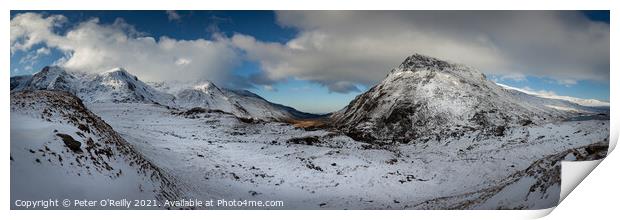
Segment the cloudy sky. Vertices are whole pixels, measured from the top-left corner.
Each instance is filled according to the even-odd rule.
[[[512,86],[540,92],[609,101],[609,11],[351,11],[50,11],[11,11],[11,76],[35,73],[46,65],[58,65],[79,71],[96,72],[121,66],[146,81],[195,81],[210,80],[224,87],[250,90],[271,101],[295,107],[304,111],[319,113],[339,110],[357,95],[380,81],[394,67],[415,52],[470,65],[483,71],[493,80]]]

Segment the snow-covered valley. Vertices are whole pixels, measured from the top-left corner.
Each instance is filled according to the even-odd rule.
[[[595,143],[607,142],[608,120],[570,121],[511,129],[505,137],[476,139],[480,132],[473,132],[462,137],[413,145],[403,144],[392,146],[374,146],[354,140],[337,132],[326,130],[307,131],[284,123],[269,122],[257,123],[247,123],[229,115],[218,113],[200,113],[187,115],[151,104],[94,104],[89,107],[108,122],[129,142],[158,166],[192,188],[191,195],[200,198],[251,200],[282,200],[285,204],[284,209],[390,209],[419,208],[440,209],[449,207],[444,204],[420,205],[436,198],[459,195],[499,186],[504,182],[528,176],[524,174],[512,176],[529,167],[535,161]],[[559,187],[556,191],[550,190],[544,196],[553,198],[545,203],[523,204],[523,199],[504,206],[534,209],[555,206]],[[515,193],[527,196],[530,185]],[[474,208],[485,201],[480,201],[464,208]]]
[[[207,207],[211,209],[542,209],[557,205],[560,186],[559,160],[598,160],[606,155],[609,135],[609,110],[603,102],[565,97],[550,97],[527,93],[489,81],[484,74],[472,68],[415,53],[390,72],[384,81],[357,97],[345,108],[330,115],[316,115],[300,112],[293,108],[270,102],[251,92],[220,88],[210,82],[187,85],[174,89],[166,83],[147,84],[120,68],[100,73],[75,73],[56,67],[47,67],[32,76],[11,78],[11,198],[86,197],[90,198],[119,197],[165,200],[193,199],[283,201],[283,207]],[[156,207],[161,208],[201,208],[197,207]]]

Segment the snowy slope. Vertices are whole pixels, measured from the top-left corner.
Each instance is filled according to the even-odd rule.
[[[160,169],[147,160],[100,118],[88,110],[77,97],[65,92],[57,91],[27,91],[11,93],[11,179],[11,199],[33,200],[54,198],[81,199],[155,199],[160,200],[181,198],[181,193],[174,178],[167,175]]]
[[[382,142],[405,142],[443,138],[462,135],[465,131],[481,130],[490,135],[502,136],[507,127],[542,123],[572,117],[574,112],[564,110],[536,102],[524,102],[512,92],[487,79],[485,75],[474,68],[418,54],[406,58],[399,67],[393,69],[382,82],[355,98],[348,106],[332,115],[333,125],[359,140]]]
[[[548,155],[540,159],[534,161],[530,166],[523,170],[520,170],[509,176],[503,179],[496,185],[476,191],[443,197],[418,203],[414,207],[417,209],[433,209],[439,207],[446,209],[480,209],[484,210],[495,209],[540,209],[553,207],[558,204],[560,195],[561,179],[561,161],[573,161],[596,160],[604,158],[607,153],[608,142],[604,141],[580,147],[572,148]]]

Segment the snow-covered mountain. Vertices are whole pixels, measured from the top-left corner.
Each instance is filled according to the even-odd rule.
[[[79,79],[73,74],[68,73],[65,69],[58,67],[52,66],[45,67],[39,72],[31,76],[20,76],[11,78],[11,91],[32,90],[60,90],[69,92],[75,94],[79,89]]]
[[[462,135],[467,131],[481,131],[486,135],[502,136],[506,127],[536,124],[571,117],[576,111],[565,111],[569,106],[571,110],[587,112],[595,109],[581,106],[567,101],[563,102],[534,96],[514,90],[508,90],[487,79],[485,75],[474,68],[437,59],[419,54],[415,54],[406,58],[402,64],[390,72],[384,80],[366,92],[358,96],[346,107],[330,116],[334,125],[356,139],[377,142],[405,142],[434,139],[441,139],[445,137]]]
[[[86,80],[82,88],[78,94],[86,94],[81,98],[87,102],[107,102],[111,100],[122,102],[150,102],[167,106],[172,105],[174,100],[174,96],[157,91],[141,81],[135,76],[130,74],[125,70],[121,68],[117,68],[97,74],[84,74]]]
[[[100,73],[89,74],[69,71],[63,68],[55,66],[49,66],[44,68],[39,72],[31,76],[22,76],[11,79],[11,91],[36,90],[57,90],[69,92],[77,96],[85,102],[89,103],[106,102],[137,102],[154,103],[164,105],[172,105],[174,97],[168,94],[162,93],[152,88],[141,81],[136,77],[130,74],[125,70],[121,68],[117,68]]]
[[[228,100],[228,98],[221,89],[211,82],[206,82],[202,84],[196,85],[191,88],[184,89],[177,93],[176,96],[177,98],[176,103],[179,107],[183,108],[204,107],[210,109],[215,109],[231,113],[239,114],[239,107],[241,106],[236,106]]]
[[[79,98],[69,93],[60,91],[44,91],[37,90],[11,93],[11,197],[19,199],[80,198],[103,199],[117,198],[138,199],[178,199],[183,196],[174,179],[146,159],[118,134],[105,122],[86,108]]]
[[[259,96],[247,90],[238,90],[222,88],[209,81],[192,84],[177,83],[173,85],[169,85],[166,83],[152,83],[153,87],[158,89],[163,92],[174,94],[176,98],[175,101],[176,107],[183,109],[189,109],[197,107],[231,113],[242,118],[250,118],[269,121],[285,121],[318,117],[320,116],[302,112],[290,107],[270,102]]]
[[[257,95],[245,90],[234,90],[220,88],[211,82],[207,82],[191,85],[176,85],[182,88],[170,89],[164,82],[151,85],[145,83],[121,68],[117,68],[100,73],[86,73],[72,72],[58,66],[50,66],[44,68],[39,72],[31,76],[20,76],[11,78],[11,91],[38,90],[57,90],[69,92],[77,96],[86,103],[99,103],[114,102],[131,103],[135,102],[144,103],[152,103],[170,107],[188,110],[197,107],[231,113],[238,117],[272,121],[284,121],[305,118],[316,117],[315,115],[301,112],[293,108],[270,102]]]

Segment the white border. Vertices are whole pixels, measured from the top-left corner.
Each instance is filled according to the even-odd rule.
[[[587,1],[565,0],[553,0],[539,1],[533,0],[509,1],[494,1],[472,0],[464,1],[440,0],[415,2],[411,0],[387,0],[362,2],[354,0],[316,0],[303,2],[299,1],[258,0],[252,1],[229,0],[213,2],[188,0],[167,1],[163,0],[103,0],[97,1],[63,0],[5,0],[0,2],[4,19],[0,42],[4,52],[1,56],[3,82],[0,87],[6,93],[1,94],[2,104],[0,117],[3,124],[0,138],[3,142],[2,155],[8,158],[10,147],[9,136],[9,90],[8,85],[10,68],[9,45],[9,10],[156,10],[181,10],[185,9],[224,10],[242,9],[283,10],[412,10],[541,10],[611,10],[611,40],[617,33],[619,21],[618,16],[614,16],[618,6],[614,1],[594,0]],[[319,218],[404,219],[418,218],[447,219],[462,218],[466,219],[533,218],[544,216],[552,210],[524,211],[279,211],[275,212],[269,211],[9,211],[9,163],[7,158],[0,166],[3,178],[0,189],[3,198],[0,202],[5,219],[33,219],[42,217],[48,219],[78,219],[143,218],[146,213],[152,219],[236,218],[247,217],[266,219],[314,219]],[[591,178],[587,178],[549,217],[553,219],[582,217],[586,218],[615,216],[617,200],[620,196],[617,185],[619,179],[617,174],[618,156],[612,153],[593,173]],[[611,140],[614,146],[618,139],[618,121],[618,104],[614,98],[619,97],[617,89],[611,84]],[[616,60],[618,44],[611,41],[611,60]],[[620,81],[616,74],[611,74],[611,82],[615,84]],[[611,72],[616,72],[617,68],[612,61]]]

